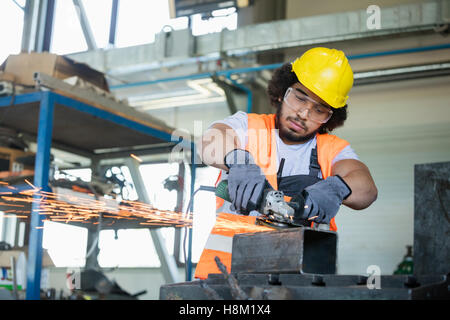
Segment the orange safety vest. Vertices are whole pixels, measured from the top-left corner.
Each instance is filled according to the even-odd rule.
[[[216,201],[217,217],[216,222],[209,236],[196,268],[195,274],[195,278],[206,279],[210,273],[221,273],[216,264],[214,259],[217,255],[230,273],[231,266],[231,259],[232,239],[235,234],[253,232],[269,231],[273,229],[267,227],[255,225],[256,217],[252,216],[246,216],[229,213],[219,212],[224,203],[223,199],[217,197]],[[277,165],[275,120],[276,114],[248,114],[248,143],[245,149],[251,153],[254,158],[256,163],[263,171],[268,181],[275,190],[278,190],[277,179]],[[318,161],[320,166],[323,179],[331,175],[332,167],[332,161],[338,153],[350,144],[346,141],[331,134],[317,134],[317,145]],[[337,231],[334,217],[330,222],[330,230]],[[221,179],[221,172],[216,183],[216,186]]]

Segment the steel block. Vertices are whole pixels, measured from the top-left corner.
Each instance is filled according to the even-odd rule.
[[[327,231],[317,230],[306,227],[301,227],[288,230],[238,234],[233,237],[232,256],[231,273],[251,272],[256,273],[301,273],[324,274],[335,274],[337,262],[337,233],[332,231]]]

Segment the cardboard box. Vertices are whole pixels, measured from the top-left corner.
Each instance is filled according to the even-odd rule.
[[[11,250],[0,251],[0,267],[4,267],[7,268],[11,267],[11,257],[14,257],[17,264],[23,257],[26,261],[26,257],[28,252],[28,247],[20,247],[22,248],[18,248]],[[46,249],[43,249],[42,262],[42,267],[53,267],[55,266]]]
[[[76,76],[96,86],[105,91],[109,92],[109,88],[103,73],[93,69],[87,65],[82,63],[78,63],[73,60],[66,57],[45,52],[43,53],[23,53],[16,55],[10,55],[0,67],[0,71],[8,74],[14,76],[15,83],[28,86],[35,86],[34,73],[39,72],[63,80],[70,77]]]
[[[15,82],[15,76],[12,74],[1,71],[0,72],[0,81]]]

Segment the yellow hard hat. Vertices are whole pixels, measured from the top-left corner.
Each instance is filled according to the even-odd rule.
[[[307,51],[300,57],[295,60],[292,64],[292,70],[296,75],[299,81],[306,87],[334,108],[340,108],[345,106],[348,98],[348,94],[353,85],[353,72],[347,58],[343,52],[339,50],[320,47],[316,47]]]

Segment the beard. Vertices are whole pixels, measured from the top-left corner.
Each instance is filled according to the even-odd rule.
[[[315,137],[320,129],[320,127],[312,133],[304,135],[301,135],[292,131],[292,130],[285,126],[281,127],[280,123],[281,111],[281,107],[278,107],[276,115],[276,127],[279,131],[279,135],[281,139],[294,143],[303,143],[308,141]],[[305,128],[306,132],[308,129],[304,121],[297,117],[292,117],[288,116],[286,119],[287,121],[291,120],[300,123]]]

